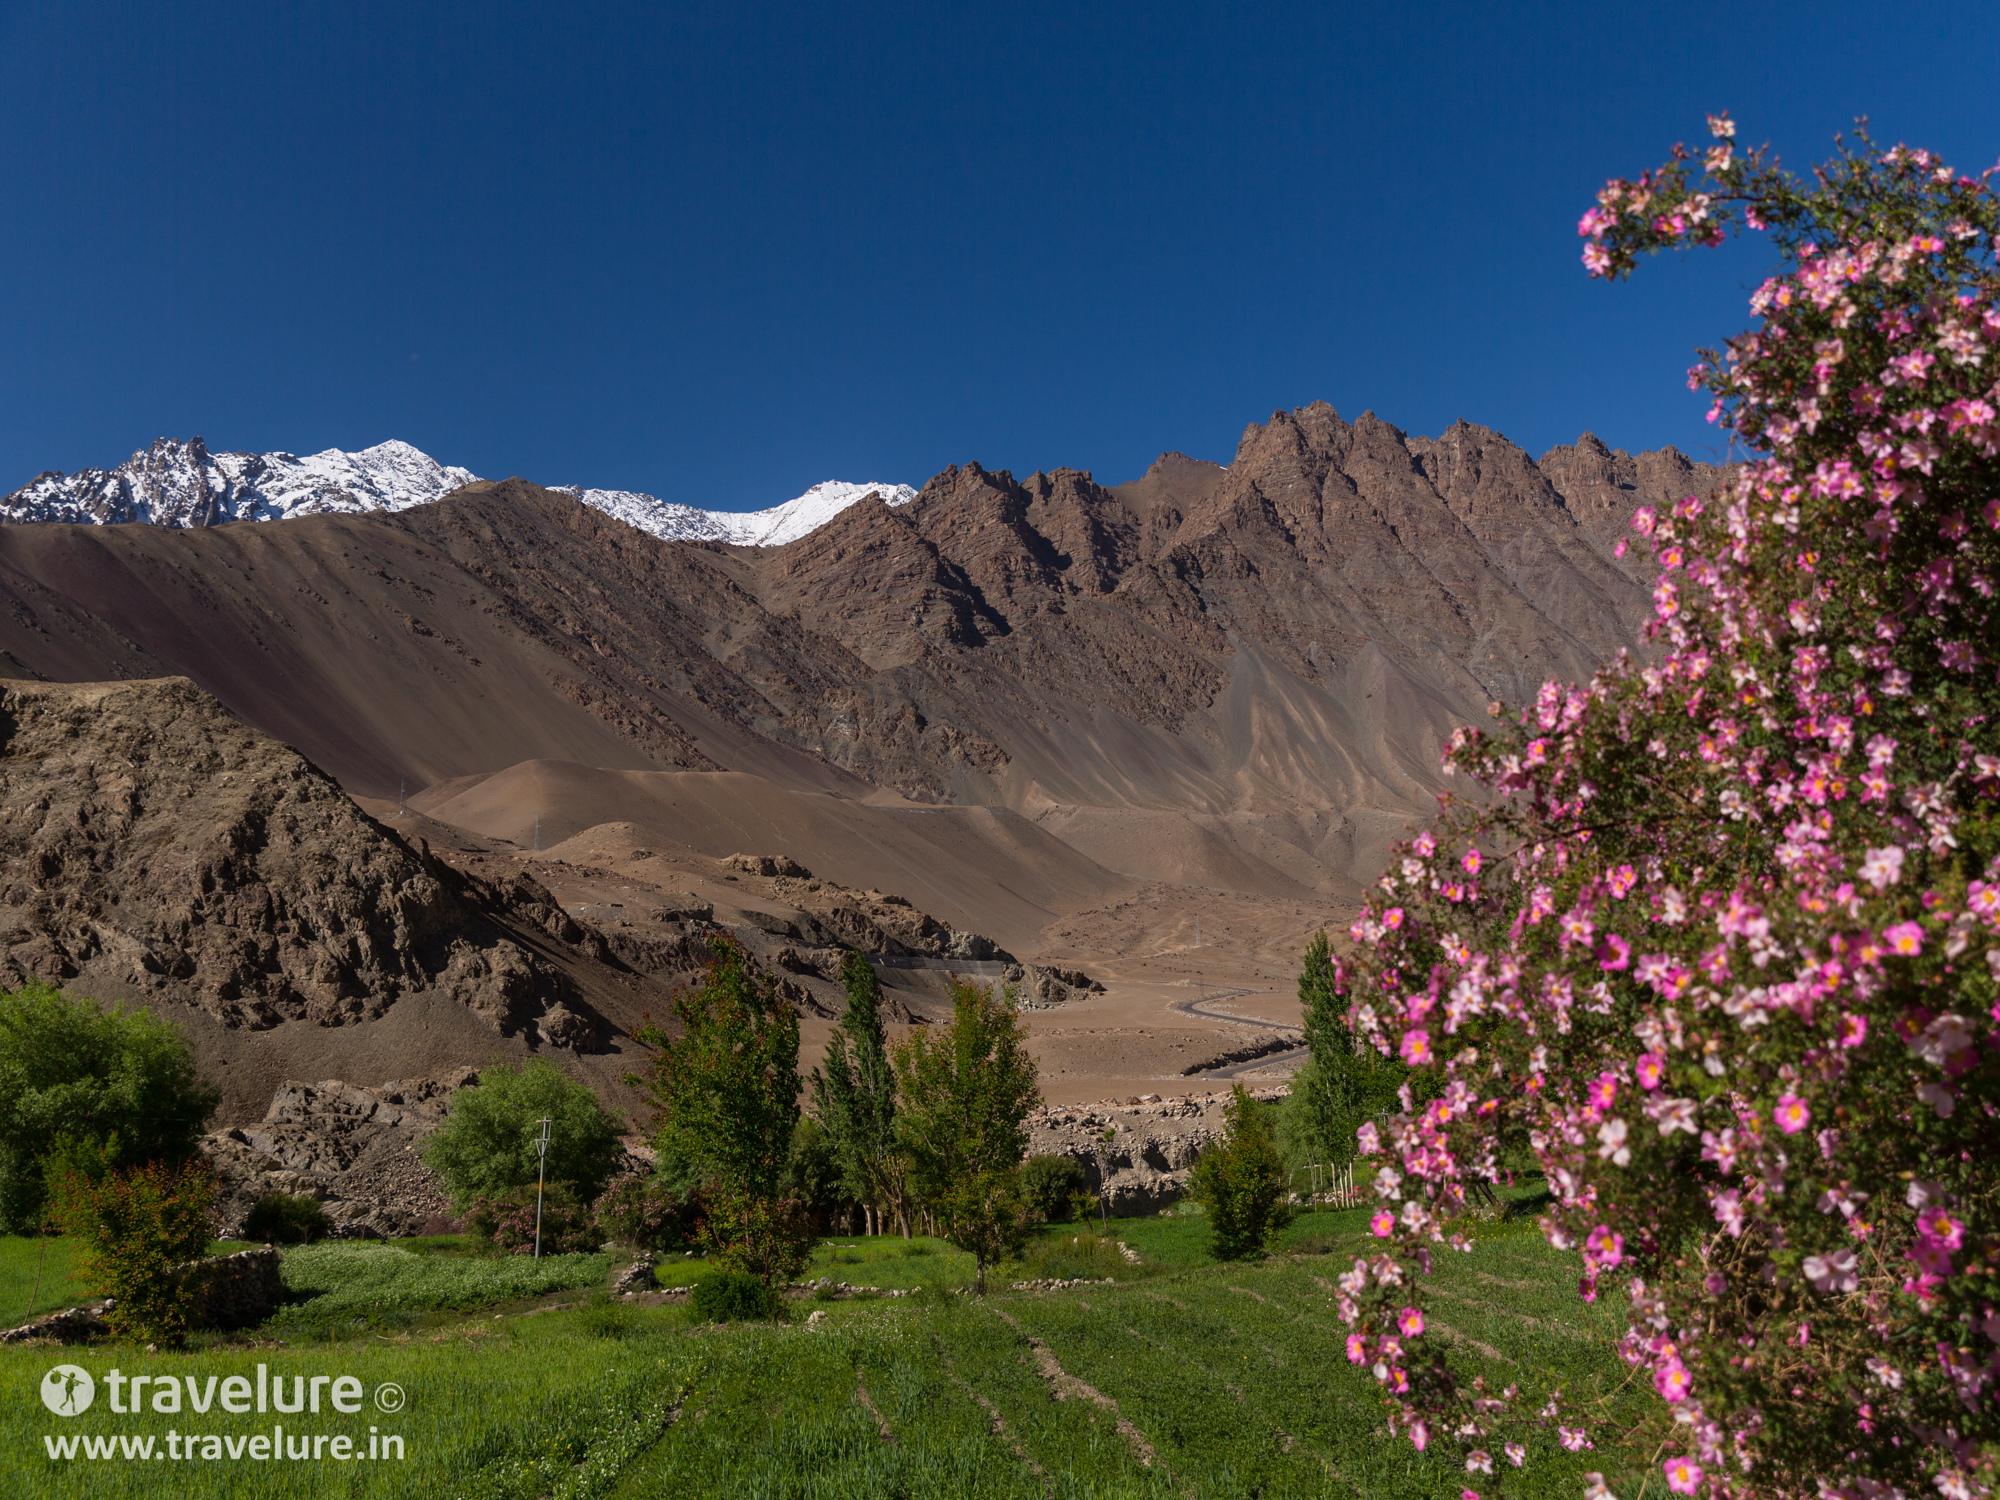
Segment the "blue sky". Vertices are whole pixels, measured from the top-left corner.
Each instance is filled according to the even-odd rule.
[[[2000,156],[2000,40],[1981,6],[1804,5],[880,5],[130,4],[65,3],[0,7],[0,173],[8,224],[0,239],[0,490],[47,469],[113,464],[156,436],[203,434],[214,448],[314,450],[399,437],[482,474],[635,489],[714,508],[758,508],[828,477],[919,482],[950,461],[1027,471],[1066,463],[1124,480],[1168,447],[1226,462],[1246,423],[1317,398],[1433,434],[1460,416],[1498,428],[1535,454],[1586,429],[1629,449],[1675,443],[1699,458],[1712,437],[1682,379],[1694,347],[1739,329],[1768,258],[1757,244],[1653,262],[1618,289],[1583,277],[1573,225],[1602,178],[1651,166],[1720,106],[1801,167],[1864,111],[1882,140],[1924,144],[1974,172]]]

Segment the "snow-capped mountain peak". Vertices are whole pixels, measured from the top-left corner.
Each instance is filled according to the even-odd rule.
[[[199,436],[188,441],[160,438],[112,470],[47,471],[0,501],[0,522],[145,523],[174,527],[206,526],[235,520],[266,521],[319,513],[400,510],[434,501],[477,479],[468,469],[442,464],[408,443],[393,439],[352,453],[333,448],[303,457],[284,452],[211,454]],[[581,501],[666,540],[711,540],[760,547],[782,545],[807,534],[871,492],[892,506],[906,503],[917,494],[909,485],[826,481],[782,505],[751,513],[708,511],[634,492],[562,487]]]
[[[563,491],[638,528],[665,539],[714,541],[751,546],[779,546],[803,537],[869,494],[878,494],[887,505],[899,506],[914,498],[917,490],[903,484],[824,481],[784,504],[764,510],[745,513],[704,510],[639,493],[566,486]]]
[[[163,437],[110,471],[88,469],[69,475],[50,470],[0,501],[0,520],[11,522],[57,521],[99,524],[137,522],[176,527],[204,526],[235,520],[270,520],[308,514],[404,508],[436,499],[475,479],[466,469],[441,465],[409,444],[393,440],[353,453],[331,449],[302,458],[283,452],[260,455],[238,452],[211,454],[199,436],[185,442]]]

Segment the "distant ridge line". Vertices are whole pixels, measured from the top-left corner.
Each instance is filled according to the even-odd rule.
[[[285,451],[212,453],[199,435],[186,441],[162,437],[111,470],[45,471],[0,501],[0,523],[147,524],[176,528],[285,519],[307,515],[399,511],[427,504],[480,479],[467,469],[442,464],[408,443],[393,439],[353,453],[333,448],[303,458]],[[705,510],[638,493],[561,485],[559,491],[662,539],[714,541],[755,546],[780,546],[808,534],[872,492],[892,506],[907,503],[917,492],[905,484],[829,480],[780,505],[749,513]]]

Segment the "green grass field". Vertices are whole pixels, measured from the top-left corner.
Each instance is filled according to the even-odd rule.
[[[1285,1238],[1318,1251],[1238,1266],[1210,1262],[1198,1217],[1113,1221],[1108,1229],[1149,1261],[1116,1283],[1054,1293],[953,1294],[970,1279],[970,1258],[935,1241],[844,1239],[823,1244],[809,1273],[863,1285],[925,1287],[917,1298],[794,1302],[788,1326],[697,1327],[684,1307],[610,1302],[598,1290],[616,1257],[566,1257],[540,1293],[527,1289],[518,1263],[348,1245],[293,1253],[295,1287],[329,1286],[324,1309],[305,1302],[249,1336],[202,1336],[187,1353],[148,1355],[137,1348],[0,1348],[0,1472],[33,1496],[688,1496],[852,1497],[857,1496],[1456,1496],[1469,1478],[1444,1460],[1383,1439],[1377,1385],[1345,1361],[1327,1284],[1369,1243],[1354,1211],[1302,1219]],[[1529,1227],[1498,1229],[1472,1254],[1439,1259],[1435,1325],[1496,1383],[1562,1384],[1607,1448],[1644,1406],[1611,1349],[1624,1315],[1610,1298],[1588,1307],[1575,1297],[1576,1266]],[[254,1379],[258,1363],[274,1376],[353,1375],[369,1393],[388,1380],[408,1393],[400,1412],[275,1414],[110,1413],[107,1373]],[[275,1459],[49,1459],[45,1436],[152,1437],[161,1452],[169,1430],[245,1440],[280,1423],[296,1438],[399,1434],[406,1456],[391,1460]],[[1507,1493],[1575,1496],[1584,1469],[1604,1469],[1616,1483],[1646,1455],[1562,1453],[1549,1432]],[[38,1396],[41,1377],[57,1361],[77,1363],[99,1380],[96,1404],[76,1419],[49,1415]],[[688,1259],[661,1267],[664,1280],[693,1279],[707,1267]],[[7,1246],[0,1291],[14,1285],[19,1251]]]

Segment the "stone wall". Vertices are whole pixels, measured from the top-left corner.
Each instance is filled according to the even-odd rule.
[[[201,1284],[197,1291],[193,1324],[231,1329],[261,1322],[275,1311],[285,1292],[280,1273],[281,1257],[277,1249],[267,1246],[197,1263]]]

